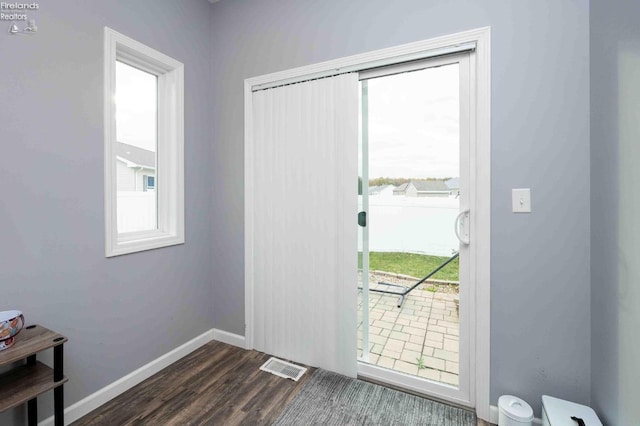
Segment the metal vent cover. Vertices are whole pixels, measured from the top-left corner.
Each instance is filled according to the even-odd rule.
[[[283,378],[290,379],[294,381],[298,381],[306,371],[308,369],[276,358],[272,356],[269,360],[260,367],[260,370],[265,371]]]

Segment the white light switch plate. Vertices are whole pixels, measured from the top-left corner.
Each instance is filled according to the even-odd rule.
[[[512,211],[515,213],[531,213],[531,192],[529,188],[525,188],[523,189],[512,189]]]

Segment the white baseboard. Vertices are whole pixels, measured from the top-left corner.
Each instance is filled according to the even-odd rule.
[[[499,416],[499,410],[497,406],[490,405],[490,415],[489,422],[494,424],[498,424]]]
[[[497,406],[490,405],[490,422],[497,425],[498,424],[499,416],[499,410]],[[539,418],[534,417],[533,422],[534,424],[538,424],[541,425],[543,421]]]
[[[243,336],[224,331],[223,330],[213,329],[213,339],[227,344],[239,347],[245,349],[245,336]]]
[[[79,401],[64,409],[65,424],[70,424],[136,385],[192,352],[213,340],[217,340],[244,348],[244,337],[218,330],[211,329],[134,371]],[[54,426],[54,417],[52,416],[40,422],[38,426]]]

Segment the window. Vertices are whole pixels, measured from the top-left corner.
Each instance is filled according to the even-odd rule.
[[[143,177],[144,191],[151,191],[155,190],[155,178],[152,176],[144,175]]]
[[[105,248],[107,257],[184,243],[184,182],[183,146],[184,142],[183,107],[183,64],[171,58],[110,29],[105,27]],[[156,186],[157,176],[161,184]]]

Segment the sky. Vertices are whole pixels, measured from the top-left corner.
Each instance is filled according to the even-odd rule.
[[[439,178],[459,176],[459,81],[458,64],[444,66],[372,79],[368,80],[369,110],[369,177]]]
[[[372,79],[368,80],[369,108],[369,177],[441,178],[459,176],[459,85],[458,64],[444,66]],[[157,77],[121,62],[116,61],[116,140],[156,152],[157,118]]]
[[[157,135],[157,77],[121,62],[116,61],[116,127],[117,141],[132,145],[155,152]]]

